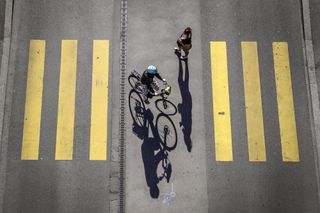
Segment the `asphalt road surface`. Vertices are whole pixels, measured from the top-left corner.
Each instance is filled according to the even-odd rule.
[[[94,40],[109,41],[113,39],[113,21],[114,1],[32,1],[14,1],[13,30],[10,64],[11,64],[10,74],[14,76],[8,80],[13,82],[13,89],[10,124],[6,124],[9,129],[7,172],[3,212],[109,212],[109,160],[91,160],[90,147],[90,142],[91,92],[94,66],[93,53],[98,54],[98,57],[105,58],[112,46],[104,43],[100,46],[106,53],[99,53],[98,47],[94,52]],[[108,66],[99,64],[108,72]],[[106,158],[107,154],[102,154],[102,158]],[[112,61],[112,50],[109,57]],[[101,150],[107,150],[106,146]]]
[[[173,87],[168,99],[178,111],[172,116],[167,109],[161,113],[155,104],[163,104],[156,96],[146,105],[139,95],[126,84],[126,150],[125,211],[134,213],[156,212],[237,213],[299,213],[303,212],[316,213],[320,212],[314,152],[313,148],[308,83],[304,62],[301,6],[299,1],[291,0],[246,0],[158,0],[129,0],[128,5],[127,54],[127,77],[133,69],[141,73],[151,64],[157,66],[160,74]],[[115,183],[111,179],[114,162],[118,161],[119,119],[119,46],[120,2],[111,0],[86,1],[82,0],[57,1],[15,0],[14,5],[8,90],[8,98],[5,112],[11,116],[4,128],[8,135],[7,170],[6,174],[3,212],[40,212],[113,212],[118,191],[113,189]],[[192,47],[188,60],[180,60],[174,49],[177,39],[188,25],[192,28]]]

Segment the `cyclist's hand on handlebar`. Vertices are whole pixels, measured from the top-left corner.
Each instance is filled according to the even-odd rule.
[[[168,84],[167,83],[166,79],[162,79],[164,85]]]

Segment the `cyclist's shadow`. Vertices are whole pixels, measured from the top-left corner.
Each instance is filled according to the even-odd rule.
[[[182,131],[184,136],[184,140],[188,151],[191,152],[192,148],[191,132],[192,130],[192,98],[191,94],[189,90],[189,72],[188,61],[186,58],[185,63],[185,75],[183,80],[183,70],[182,61],[180,58],[180,53],[175,53],[178,57],[179,61],[179,69],[178,82],[181,94],[182,99],[182,103],[178,104],[178,111],[181,115],[181,120],[179,123],[182,128]]]
[[[131,105],[129,102],[131,115],[134,120],[133,125],[133,133],[137,135],[143,142],[141,148],[142,157],[144,165],[145,172],[145,176],[147,184],[150,189],[150,194],[152,198],[159,198],[159,192],[158,183],[164,178],[159,176],[157,172],[160,162],[167,158],[168,156],[167,152],[161,147],[160,142],[160,138],[157,130],[154,124],[154,116],[150,109],[145,109],[144,105],[141,99],[135,98],[136,103]],[[171,169],[171,163],[165,170],[167,181],[169,182],[172,170]],[[129,97],[129,101],[132,99],[133,93],[138,94],[131,90]],[[149,128],[151,129],[152,135],[150,138],[149,134]]]

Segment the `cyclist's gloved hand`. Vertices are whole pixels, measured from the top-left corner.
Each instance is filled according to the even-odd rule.
[[[162,79],[163,83],[166,84],[167,84],[167,83],[166,79]]]

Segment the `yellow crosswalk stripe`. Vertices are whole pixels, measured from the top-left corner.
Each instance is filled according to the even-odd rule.
[[[228,74],[227,57],[227,53],[226,42],[210,42],[211,62],[212,91],[213,101],[214,126],[215,144],[216,161],[233,161],[232,144],[231,126],[230,115],[229,90],[228,83]]]
[[[76,75],[77,53],[77,40],[62,40],[61,47],[61,57],[60,74],[59,91],[58,114],[57,128],[56,139],[56,147],[55,160],[72,160],[73,156],[74,125],[75,98]]]
[[[241,42],[242,52],[243,73],[244,79],[245,102],[246,116],[247,129],[248,141],[249,161],[266,161],[266,155],[264,133],[263,115],[262,108],[261,93],[260,80],[259,67],[257,46],[257,42]]]
[[[23,136],[22,147],[21,160],[38,160],[39,154],[40,135],[41,117],[42,103],[43,81],[44,72],[45,52],[45,40],[30,40],[29,55],[28,69],[27,84],[26,93],[25,110],[24,119]]]
[[[294,162],[299,162],[299,153],[297,137],[295,116],[293,96],[292,92],[292,88],[289,59],[288,46],[288,42],[273,42],[274,69],[275,73],[276,85],[278,108],[279,120],[282,152],[283,161]]]
[[[92,95],[91,118],[90,143],[90,160],[107,160],[107,141],[108,119],[108,85],[109,63],[109,40],[95,40],[93,44],[93,59],[92,82]]]

